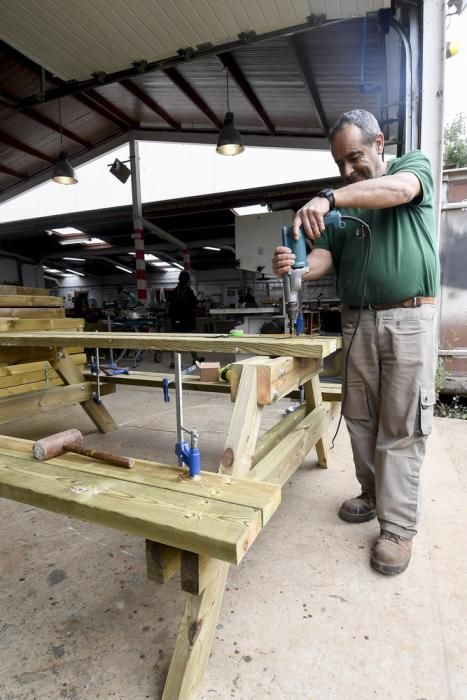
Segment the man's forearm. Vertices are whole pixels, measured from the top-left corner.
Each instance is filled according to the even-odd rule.
[[[332,258],[328,250],[322,249],[315,249],[307,256],[309,271],[303,275],[302,280],[305,281],[315,281],[319,279],[323,276],[330,273],[333,269]]]
[[[396,206],[409,202],[420,193],[420,185],[417,177],[411,173],[401,173],[390,176],[386,176],[370,179],[345,186],[334,191],[335,203],[336,208],[347,208],[380,209]]]

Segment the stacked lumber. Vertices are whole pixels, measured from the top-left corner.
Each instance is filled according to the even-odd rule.
[[[64,385],[63,381],[56,372],[51,363],[55,356],[55,349],[51,347],[9,347],[1,346],[1,334],[14,331],[83,331],[84,319],[66,319],[62,298],[50,296],[48,289],[0,285],[0,399],[17,395]],[[86,363],[86,357],[82,347],[69,347],[68,351],[74,364],[82,369]]]

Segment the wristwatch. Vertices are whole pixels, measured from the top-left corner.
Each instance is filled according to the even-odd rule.
[[[335,208],[335,204],[334,191],[330,188],[325,188],[317,193],[317,196],[320,197],[327,199],[329,204],[329,211],[333,210]]]

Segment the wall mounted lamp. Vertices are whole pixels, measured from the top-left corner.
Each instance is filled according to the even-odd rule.
[[[116,158],[112,164],[108,165],[111,174],[115,176],[123,184],[125,184],[131,174],[131,170],[124,164],[131,161],[128,160],[123,162]]]

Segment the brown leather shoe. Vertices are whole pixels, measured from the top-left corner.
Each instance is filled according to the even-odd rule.
[[[403,537],[391,532],[381,529],[381,533],[372,550],[371,559],[371,565],[375,570],[388,575],[393,575],[403,572],[407,567],[411,557],[412,539]]]
[[[338,513],[340,518],[348,522],[355,523],[359,523],[368,521],[376,517],[376,500],[375,495],[367,492],[362,492],[361,495],[344,501],[341,506]]]

